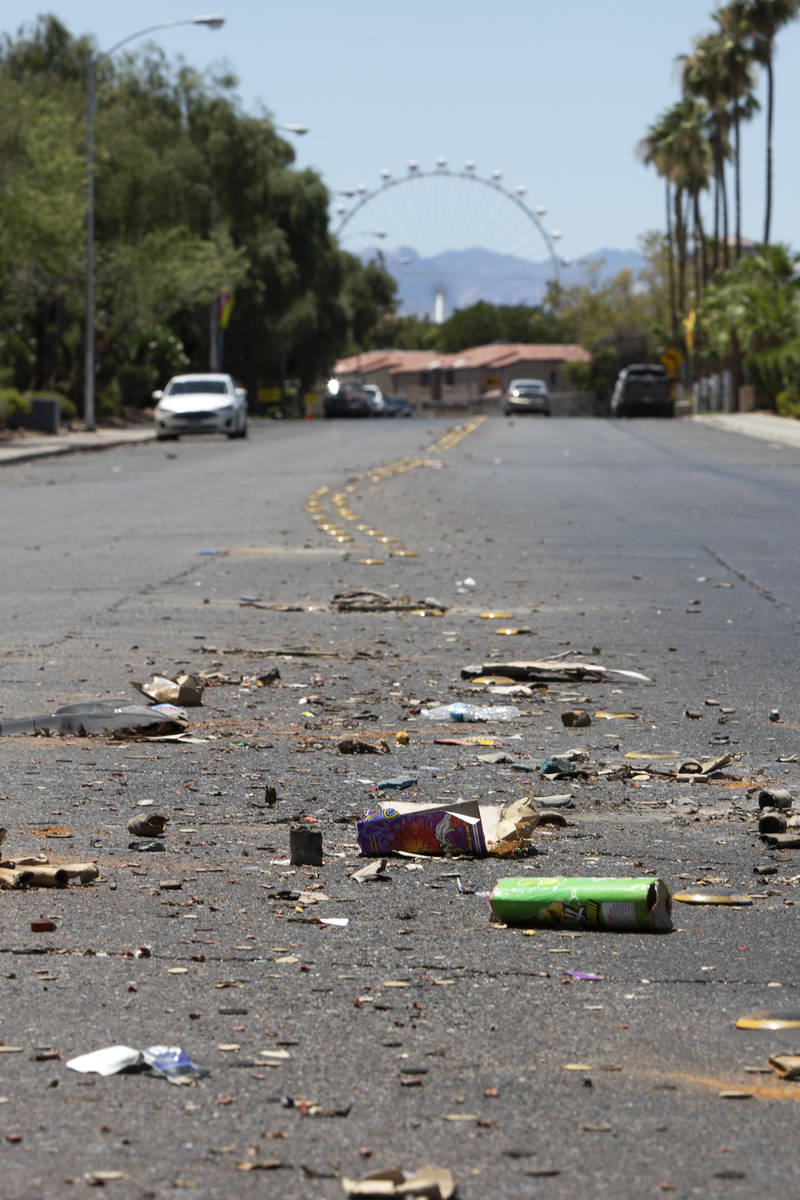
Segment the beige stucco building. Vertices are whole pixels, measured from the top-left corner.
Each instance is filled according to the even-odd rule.
[[[499,397],[513,378],[539,379],[546,383],[552,395],[576,393],[577,388],[566,373],[568,364],[589,364],[592,356],[580,346],[573,344],[492,344],[467,349],[456,354],[439,354],[431,351],[409,350],[374,350],[349,357],[336,363],[333,373],[338,377],[360,377],[364,382],[377,384],[385,393],[406,395],[414,408],[421,409],[473,406]]]

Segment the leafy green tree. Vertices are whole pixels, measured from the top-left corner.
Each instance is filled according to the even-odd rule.
[[[84,128],[77,115],[82,99],[80,76],[81,46],[75,47],[62,25],[53,18],[43,19],[30,36],[14,42],[6,36],[0,44],[0,340],[0,355],[19,386],[55,387],[72,374],[80,349],[74,326],[81,310],[83,265],[84,159],[77,145]]]
[[[215,91],[185,73],[180,80],[182,110],[187,113],[191,139],[207,169],[206,219],[245,255],[246,267],[237,287],[231,322],[225,336],[225,361],[254,395],[260,383],[277,383],[289,376],[298,378],[306,389],[355,338],[364,338],[383,313],[393,307],[394,283],[378,264],[365,265],[340,253],[328,230],[328,194],[316,172],[293,170],[294,152],[265,116],[254,117],[241,113],[229,94],[230,81],[222,79]]]
[[[657,361],[666,351],[675,347],[672,330],[669,288],[669,256],[665,236],[661,231],[649,231],[640,238],[639,247],[646,264],[633,279],[632,288],[635,300],[635,310],[629,314],[629,320],[641,327],[646,328],[649,334],[647,361]]]
[[[82,201],[83,162],[71,147],[74,124],[71,114],[51,98],[27,94],[22,84],[0,78],[0,202],[4,214],[0,230],[0,332],[7,362],[14,365],[18,383],[52,387],[70,371],[75,344],[68,348],[60,343],[79,314],[83,270],[82,251],[83,206]]]
[[[74,39],[65,26],[53,15],[40,16],[32,27],[21,27],[15,40],[7,33],[0,38],[0,66],[4,75],[40,92],[50,90],[54,82],[60,87],[71,84],[80,87],[86,79],[86,57],[89,47],[88,38]]]
[[[278,135],[267,113],[246,114],[236,98],[236,80],[226,72],[202,75],[147,45],[140,52],[96,60],[95,165],[96,352],[98,397],[145,401],[155,381],[178,369],[208,367],[210,313],[223,292],[234,296],[233,312],[224,335],[224,364],[255,394],[260,385],[294,376],[307,386],[349,345],[377,337],[386,316],[394,311],[394,284],[380,264],[364,264],[343,254],[328,231],[328,194],[316,172],[295,170],[292,146]],[[86,80],[90,40],[73,38],[55,17],[45,17],[0,45],[0,353],[20,386],[55,386],[80,397],[85,279],[86,158]]]
[[[479,301],[468,307],[456,311],[440,326],[434,348],[446,353],[455,353],[470,346],[491,344],[495,342],[524,343],[552,343],[561,341],[561,324],[552,306],[508,305],[494,305],[486,301]]]
[[[386,314],[382,322],[375,327],[363,349],[376,349],[388,347],[395,349],[437,349],[440,327],[427,316]]]
[[[380,341],[387,316],[391,318],[396,308],[396,282],[385,268],[383,257],[379,254],[365,264],[356,256],[342,251],[343,284],[342,295],[348,319],[350,339],[349,353],[353,353],[366,348],[376,340]]]
[[[577,342],[591,353],[593,359],[586,378],[581,385],[590,387],[600,402],[608,402],[616,374],[625,366],[633,362],[653,361],[666,347],[663,338],[669,341],[668,302],[664,278],[668,271],[663,242],[651,240],[646,249],[659,252],[645,278],[636,278],[630,270],[623,270],[610,280],[602,280],[602,261],[584,264],[584,282],[560,288],[558,314],[561,330],[560,342]]]
[[[502,340],[514,343],[553,344],[562,341],[562,332],[561,323],[555,309],[539,305],[498,305],[498,311]]]
[[[486,301],[479,301],[466,308],[457,310],[442,324],[437,342],[437,349],[447,353],[457,352],[470,346],[490,344],[502,339],[499,311],[496,306]]]
[[[800,328],[798,321],[798,296],[800,292],[800,256],[791,253],[785,245],[764,246],[759,254],[745,256],[728,271],[722,273],[708,286],[699,310],[699,318],[710,348],[720,360],[740,354],[745,367],[755,382],[761,402],[772,405],[775,399],[775,367],[782,361],[779,352],[787,347],[797,347]],[[779,380],[784,389],[797,389],[796,382],[790,375]],[[787,359],[787,369],[792,369]]]

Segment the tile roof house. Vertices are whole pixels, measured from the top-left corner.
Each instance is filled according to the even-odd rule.
[[[360,377],[365,382],[378,384],[384,392],[405,394],[415,408],[442,407],[471,405],[497,397],[513,378],[537,378],[546,383],[552,393],[577,391],[565,370],[569,364],[589,364],[592,356],[578,344],[551,344],[497,343],[467,349],[455,354],[440,354],[434,351],[416,350],[375,350],[348,357],[336,363],[333,374],[338,377]]]

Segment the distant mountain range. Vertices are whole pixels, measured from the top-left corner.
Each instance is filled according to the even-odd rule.
[[[395,250],[382,252],[386,267],[398,283],[399,311],[403,314],[433,315],[436,291],[443,290],[445,317],[456,308],[465,308],[480,300],[496,304],[539,304],[544,298],[547,285],[554,273],[551,259],[536,262],[479,248],[444,252],[428,258],[422,257],[412,247],[400,247]],[[559,270],[562,284],[569,285],[585,280],[585,265],[601,261],[600,278],[605,281],[624,269],[630,269],[635,275],[647,266],[646,260],[634,250],[601,249]],[[361,258],[367,260],[374,256],[374,250],[362,251]]]

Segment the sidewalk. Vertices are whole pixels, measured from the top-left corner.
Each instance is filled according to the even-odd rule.
[[[742,413],[711,413],[694,415],[689,419],[729,432],[736,433],[789,447],[800,447],[800,421],[779,416],[772,413],[759,411]]]
[[[51,435],[31,436],[22,436],[18,439],[0,443],[0,466],[26,462],[36,459],[72,453],[109,449],[121,445],[153,441],[156,434],[152,426],[133,426],[128,428],[103,428],[92,432],[82,431]]]

